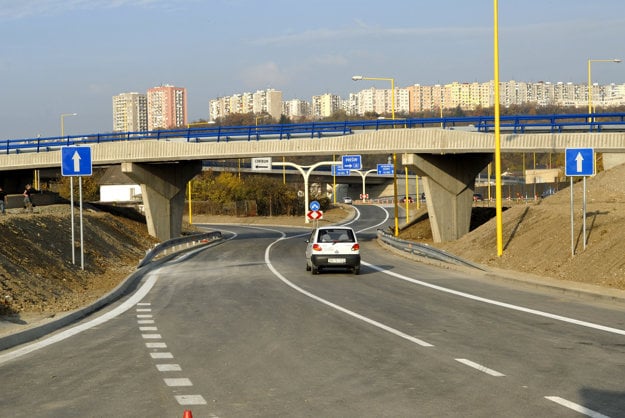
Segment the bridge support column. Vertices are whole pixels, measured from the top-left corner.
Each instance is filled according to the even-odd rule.
[[[603,153],[603,166],[606,171],[617,166],[621,164],[625,163],[625,153]]]
[[[184,208],[186,183],[202,170],[202,161],[189,161],[176,163],[162,164],[139,163],[123,162],[121,168],[122,172],[134,181],[141,185],[142,194],[148,229],[149,234],[163,241],[181,236],[182,218]]]
[[[402,160],[403,165],[413,165],[420,176],[424,176],[423,183],[434,242],[454,241],[469,232],[475,180],[477,174],[487,166],[492,160],[494,154],[478,153],[437,155],[431,154],[404,154]]]

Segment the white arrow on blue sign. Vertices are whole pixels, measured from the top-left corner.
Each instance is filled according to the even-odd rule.
[[[319,211],[320,209],[320,203],[317,201],[311,201],[309,205],[309,209],[312,211]]]
[[[360,155],[345,155],[347,156],[342,156],[342,168],[348,170],[359,170],[362,168],[361,157]]]
[[[591,148],[567,148],[565,151],[565,175],[570,177],[575,176],[591,176],[595,174],[594,157],[594,150]]]
[[[61,150],[61,172],[63,176],[92,176],[92,170],[91,147],[63,147]]]

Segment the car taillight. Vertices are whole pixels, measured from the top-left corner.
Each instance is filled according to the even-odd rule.
[[[352,251],[359,251],[359,244],[357,243],[355,243],[351,248]]]
[[[319,244],[315,243],[312,247],[313,251],[322,251],[322,247]]]

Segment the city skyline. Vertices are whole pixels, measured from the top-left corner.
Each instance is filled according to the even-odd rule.
[[[311,96],[329,93],[345,97],[351,92],[373,87],[382,89],[390,87],[383,81],[360,81],[356,87],[351,76],[393,77],[397,86],[445,84],[455,82],[484,82],[493,79],[493,3],[477,5],[457,0],[442,0],[433,4],[400,0],[385,8],[374,2],[346,0],[340,3],[321,0],[312,4],[275,0],[261,3],[250,0],[218,0],[209,3],[196,0],[23,0],[19,2],[0,0],[0,72],[3,82],[3,100],[0,104],[0,139],[59,135],[61,114],[79,113],[65,120],[66,135],[111,131],[111,97],[123,92],[146,91],[150,87],[168,83],[188,89],[188,120],[206,119],[210,99],[246,91],[273,89],[282,91],[285,99],[310,100]],[[625,33],[625,4],[612,0],[590,3],[580,0],[527,1],[521,4],[499,4],[500,80],[586,83],[588,59],[625,59],[625,48],[620,41]],[[625,84],[625,64],[593,63],[592,82],[600,84]]]

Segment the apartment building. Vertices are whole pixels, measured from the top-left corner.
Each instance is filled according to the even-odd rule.
[[[340,96],[328,93],[316,96],[312,96],[311,107],[311,116],[315,119],[325,118],[330,116],[337,111],[341,109],[341,100]]]
[[[273,89],[259,90],[254,93],[241,93],[209,100],[209,120],[214,120],[228,116],[229,114],[240,113],[251,113],[260,114],[264,113],[268,114],[275,120],[279,120],[283,110],[282,92]]]
[[[135,132],[148,130],[148,115],[147,98],[146,94],[134,92],[122,93],[113,97],[112,103],[113,107],[113,132]]]
[[[186,88],[177,87],[169,85],[162,86],[154,87],[147,91],[148,123],[148,130],[161,129],[170,129],[187,125],[187,97]]]

